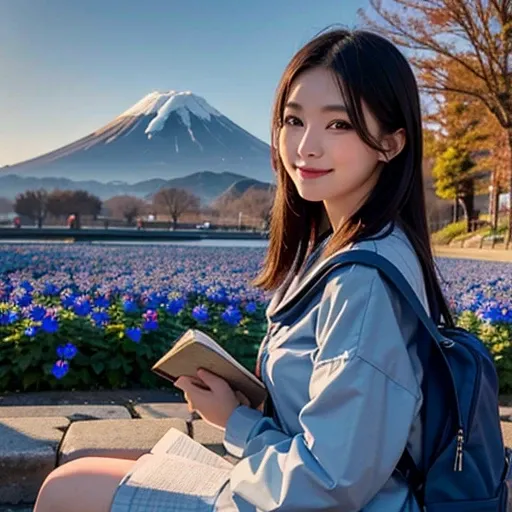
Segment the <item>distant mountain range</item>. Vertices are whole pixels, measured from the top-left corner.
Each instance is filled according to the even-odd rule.
[[[139,195],[153,192],[159,184],[166,184],[178,179],[201,179],[195,183],[200,196],[211,198],[233,184],[235,179],[248,178],[271,183],[274,179],[270,164],[270,149],[268,145],[233,122],[210,105],[201,97],[189,92],[152,92],[103,127],[77,141],[45,154],[29,160],[0,168],[0,195],[12,195],[26,189],[42,184],[70,188],[74,188],[73,183],[80,183],[80,187],[105,198],[130,191]]]
[[[105,200],[116,195],[132,195],[143,199],[147,199],[160,189],[165,187],[182,188],[191,192],[200,198],[203,205],[208,205],[220,197],[228,195],[232,197],[237,197],[251,187],[267,189],[271,184],[247,178],[241,175],[226,172],[222,173],[215,173],[207,171],[194,173],[185,177],[168,180],[158,179],[151,179],[132,184],[119,181],[104,183],[92,180],[84,181],[75,181],[64,178],[31,178],[14,175],[0,175],[0,196],[13,200],[17,194],[29,189],[31,190],[43,188],[49,191],[56,189],[67,190],[85,190]]]

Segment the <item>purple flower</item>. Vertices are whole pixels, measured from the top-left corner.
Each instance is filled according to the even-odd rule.
[[[77,350],[76,346],[69,342],[65,345],[59,345],[56,350],[57,356],[62,359],[69,360],[74,358],[78,351]]]
[[[137,327],[132,327],[134,328],[127,328],[125,331],[126,336],[133,341],[133,342],[138,343],[140,342],[142,333],[141,334],[141,329]]]
[[[52,369],[52,373],[57,379],[61,379],[68,373],[69,369],[69,364],[67,361],[61,360],[57,360]]]
[[[207,306],[203,304],[202,304],[195,307],[194,308],[192,312],[192,315],[195,320],[200,323],[206,323],[209,319],[209,315]]]

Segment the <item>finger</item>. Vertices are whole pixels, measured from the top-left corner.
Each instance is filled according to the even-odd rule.
[[[222,378],[208,371],[203,369],[199,369],[197,373],[200,379],[213,391],[222,391],[230,385]]]

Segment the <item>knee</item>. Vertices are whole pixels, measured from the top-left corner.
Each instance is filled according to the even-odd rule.
[[[73,476],[73,469],[76,465],[76,459],[54,469],[45,479],[39,490],[36,501],[34,512],[42,512],[64,510],[60,506],[69,491],[69,482]]]
[[[74,492],[75,480],[81,477],[84,463],[84,459],[76,459],[54,469],[45,479],[39,490],[35,506],[34,512],[56,512],[69,510],[69,500]]]
[[[66,463],[53,470],[44,481],[39,491],[34,512],[68,512],[72,510],[76,512],[108,512],[115,492],[120,481],[133,465],[135,461],[93,457],[83,457]]]

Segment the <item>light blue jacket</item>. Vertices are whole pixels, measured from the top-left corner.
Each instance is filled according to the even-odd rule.
[[[274,295],[266,311],[269,325],[267,350],[263,354],[262,377],[277,410],[273,419],[266,417],[258,410],[240,406],[233,412],[226,427],[224,445],[231,454],[242,459],[235,465],[218,501],[218,510],[228,510],[219,505],[229,499],[238,511],[294,511],[380,512],[419,511],[418,506],[404,481],[394,470],[407,444],[417,464],[421,458],[419,413],[422,402],[421,388],[422,368],[417,356],[414,335],[418,324],[395,291],[387,284],[376,270],[358,264],[333,271],[324,288],[300,312],[293,307],[285,314],[279,314],[283,305],[323,268],[327,261],[315,262],[318,250],[308,259],[305,275],[300,273],[289,283],[285,283]],[[381,239],[363,241],[346,250],[361,248],[374,251],[389,259],[404,275],[428,311],[427,300],[421,267],[412,246],[401,229],[396,225],[391,234]]]

